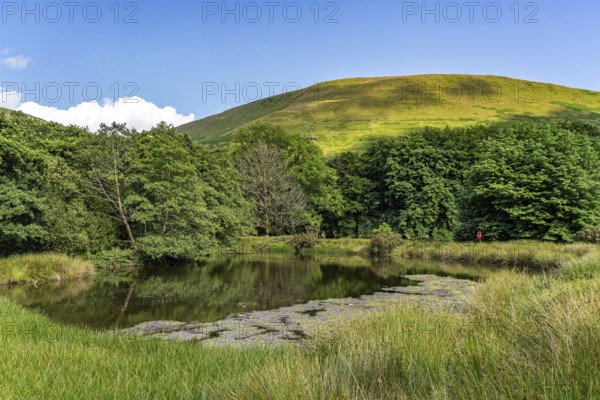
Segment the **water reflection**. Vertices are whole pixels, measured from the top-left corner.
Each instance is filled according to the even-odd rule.
[[[208,322],[221,319],[232,313],[272,309],[319,299],[353,297],[373,293],[382,287],[410,285],[414,283],[400,275],[409,274],[433,274],[472,278],[486,275],[487,269],[435,263],[421,263],[412,261],[406,263],[376,262],[360,257],[327,258],[315,257],[291,258],[287,256],[269,256],[231,257],[215,259],[199,264],[180,266],[165,266],[150,268],[135,278],[121,280],[99,277],[93,282],[74,282],[63,286],[23,287],[2,290],[1,294],[10,298],[25,306],[41,311],[53,319],[64,323],[84,325],[96,328],[125,327],[152,320],[170,320]]]

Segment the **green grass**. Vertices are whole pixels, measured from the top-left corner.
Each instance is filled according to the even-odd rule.
[[[451,242],[447,243],[433,242],[407,242],[395,249],[393,253],[396,258],[404,257],[412,259],[422,259],[449,262],[457,262],[469,264],[488,265],[503,267],[517,267],[535,271],[551,269],[567,265],[571,268],[574,263],[589,254],[595,254],[597,246],[583,243],[563,244],[522,240],[522,241],[485,243],[467,243]]]
[[[249,236],[241,239],[238,244],[230,248],[224,249],[224,252],[241,253],[239,254],[258,252],[264,253],[269,252],[273,253],[278,252],[283,252],[287,253],[295,251],[290,242],[293,237],[289,236],[266,237],[264,236]],[[303,254],[308,255],[314,254],[347,255],[353,255],[366,254],[367,248],[369,244],[369,239],[340,238],[342,239],[320,239],[318,244],[315,248],[303,250]]]
[[[95,269],[91,263],[78,258],[70,257],[66,255],[53,253],[41,253],[37,254],[14,255],[7,258],[0,259],[0,285],[12,283],[34,283],[48,281],[54,282],[88,277],[94,275]]]
[[[177,130],[205,144],[218,144],[231,142],[237,129],[252,122],[263,120],[278,124],[291,131],[314,135],[327,155],[349,150],[359,150],[377,137],[397,135],[427,126],[440,127],[454,127],[484,123],[507,123],[518,121],[561,119],[575,119],[600,125],[600,93],[555,85],[494,76],[458,75],[421,75],[415,76],[347,79],[321,83],[294,93],[281,95],[247,104],[204,119],[179,126]]]
[[[561,244],[556,243],[521,240],[521,241],[484,243],[463,242],[405,241],[392,251],[392,257],[396,260],[407,259],[459,263],[470,265],[483,265],[501,267],[518,267],[536,271],[556,268],[567,265],[573,266],[574,262],[591,253],[595,252],[598,246],[583,243]],[[315,248],[302,250],[304,255],[367,255],[370,239],[340,238],[342,239],[320,239],[318,244]],[[237,246],[227,249],[227,251],[237,253],[251,253],[255,252],[264,253],[289,253],[295,251],[289,242],[291,237],[282,236],[274,237],[254,237],[244,237]]]
[[[41,316],[0,298],[0,397],[15,399],[41,398],[54,399],[96,398],[161,399],[221,398],[234,399],[510,399],[594,399],[600,386],[600,312],[600,251],[595,247],[550,273],[534,275],[505,270],[492,274],[476,289],[465,312],[409,306],[397,307],[350,322],[339,323],[330,337],[319,339],[310,348],[209,348],[197,343],[165,342],[127,336],[117,336],[56,324]],[[563,248],[555,247],[557,258],[562,258]],[[569,254],[582,253],[571,247]],[[544,251],[553,251],[549,245]]]
[[[298,359],[286,359],[265,370],[254,370],[242,386],[229,386],[222,394],[234,398],[297,398],[436,399],[592,399],[596,395],[600,377],[597,364],[600,354],[600,318],[597,307],[600,279],[575,285],[540,277],[536,278],[507,271],[495,275],[477,291],[465,316],[452,312],[411,307],[396,309],[342,326],[334,338],[318,345],[314,351]]]

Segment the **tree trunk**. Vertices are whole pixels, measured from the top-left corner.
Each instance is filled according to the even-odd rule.
[[[135,244],[135,239],[131,228],[128,221],[121,198],[120,185],[118,174],[117,162],[116,157],[113,162],[114,164],[114,171],[115,185],[117,201],[117,206],[119,214],[123,224],[125,227],[129,240],[132,245]]]

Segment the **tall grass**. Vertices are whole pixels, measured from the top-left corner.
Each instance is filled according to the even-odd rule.
[[[521,240],[508,242],[477,243],[412,241],[404,241],[392,251],[392,258],[396,260],[405,259],[414,259],[507,267],[517,267],[534,271],[554,269],[569,265],[585,256],[594,252],[597,246],[583,243],[566,244]],[[320,239],[318,245],[311,249],[304,249],[302,254],[309,255],[313,254],[318,255],[328,254],[333,255],[368,255],[370,239],[340,238],[342,239]],[[291,237],[246,237],[236,246],[226,250],[232,253],[289,253],[294,251],[290,241]]]
[[[398,308],[339,326],[335,337],[316,345],[313,351],[300,354],[299,358],[284,358],[272,365],[251,369],[240,380],[215,389],[216,394],[224,398],[253,399],[305,398],[348,399],[589,399],[596,398],[600,381],[600,314],[597,309],[600,298],[600,278],[576,284],[542,276],[533,277],[516,272],[504,271],[492,277],[476,291],[466,315],[439,309],[429,310],[415,306]]]
[[[62,254],[50,253],[15,255],[0,260],[0,285],[12,283],[34,283],[46,281],[60,281],[81,278],[94,275],[95,270],[94,266],[89,262]]]
[[[471,297],[466,310],[461,313],[447,309],[431,309],[415,305],[390,308],[383,313],[365,315],[361,319],[334,324],[332,334],[316,339],[311,347],[245,348],[212,348],[196,343],[165,342],[128,336],[118,336],[55,324],[42,316],[23,309],[0,298],[0,398],[23,399],[31,398],[68,399],[72,398],[185,399],[516,399],[595,399],[600,385],[600,252],[594,247],[578,259],[573,259],[552,273],[532,275],[514,270],[503,270],[488,276]],[[576,248],[568,248],[567,254],[576,254]]]
[[[394,256],[398,258],[402,257],[443,261],[451,261],[472,264],[491,265],[503,267],[518,267],[530,270],[544,270],[561,267],[571,263],[590,253],[594,252],[597,246],[579,243],[571,244],[560,244],[548,242],[526,241],[483,243],[469,243],[451,242],[447,243],[435,242],[407,242],[395,249]]]

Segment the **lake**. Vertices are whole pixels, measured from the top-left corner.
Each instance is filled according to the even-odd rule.
[[[220,320],[231,314],[260,310],[269,310],[315,300],[334,298],[358,297],[364,294],[371,294],[385,287],[405,286],[416,284],[407,277],[413,274],[431,274],[468,279],[476,279],[489,273],[489,268],[409,260],[380,262],[361,257],[322,257],[318,256],[297,258],[292,255],[266,255],[221,257],[196,264],[182,265],[165,265],[148,267],[136,277],[117,278],[100,274],[94,280],[71,282],[59,285],[21,286],[0,289],[1,294],[28,308],[42,312],[55,321],[101,329],[126,328],[143,322],[161,320],[208,322]]]

